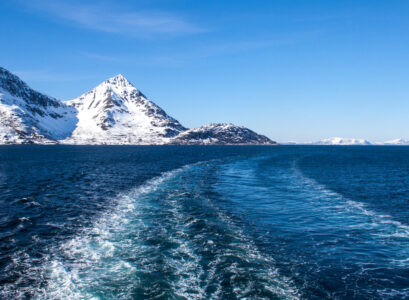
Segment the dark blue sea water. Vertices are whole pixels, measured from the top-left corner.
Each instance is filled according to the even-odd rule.
[[[409,147],[339,147],[321,146],[233,147],[188,147],[30,146],[1,146],[0,151],[0,299],[309,299],[401,299],[409,297]]]

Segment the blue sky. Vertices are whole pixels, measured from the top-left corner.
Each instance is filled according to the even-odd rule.
[[[0,2],[0,31],[2,39],[0,50],[0,65],[17,74],[37,90],[62,99],[71,99],[91,89],[107,78],[121,73],[147,96],[188,127],[195,127],[212,122],[230,122],[248,127],[277,141],[306,141],[335,136],[365,138],[375,142],[402,137],[409,140],[409,1],[329,1],[264,0],[254,1],[229,0],[219,1],[155,0],[125,1],[11,0]]]

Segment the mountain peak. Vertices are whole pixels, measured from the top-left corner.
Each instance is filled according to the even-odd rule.
[[[134,86],[121,74],[115,75],[117,76],[112,77],[105,81],[106,83],[119,87],[130,87],[134,88]]]
[[[104,81],[97,86],[91,90],[74,99],[68,101],[66,102],[75,106],[80,105],[87,98],[91,97],[93,99],[97,98],[104,99],[109,102],[113,100],[119,105],[124,101],[139,101],[141,97],[146,99],[145,95],[144,95],[129,82],[121,73]],[[102,104],[102,101],[97,101],[93,104]]]
[[[117,74],[117,75],[110,78],[107,80],[115,80],[119,81],[128,80],[121,74]]]

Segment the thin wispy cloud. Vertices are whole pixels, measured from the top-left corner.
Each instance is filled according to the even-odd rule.
[[[98,60],[107,63],[134,65],[170,67],[178,67],[184,64],[192,64],[192,62],[202,60],[207,58],[225,56],[272,48],[277,48],[287,45],[301,43],[310,41],[324,34],[326,30],[321,29],[309,31],[301,32],[292,34],[288,34],[284,37],[282,36],[270,37],[237,41],[231,41],[199,43],[187,47],[182,50],[170,48],[157,50],[151,50],[143,55],[130,55],[111,53],[103,53],[81,52],[80,55],[94,60]]]
[[[142,37],[155,34],[170,35],[177,35],[190,34],[204,32],[204,29],[196,25],[185,20],[181,16],[161,11],[144,11],[126,10],[117,6],[97,5],[87,5],[79,3],[70,3],[63,1],[45,1],[34,0],[24,4],[38,12],[46,14],[57,20],[67,21],[72,25],[78,26],[93,30],[136,37]]]

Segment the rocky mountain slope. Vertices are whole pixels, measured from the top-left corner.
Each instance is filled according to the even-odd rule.
[[[197,145],[220,144],[276,144],[270,140],[248,129],[230,124],[211,124],[195,129],[187,129],[158,106],[150,101],[125,78],[121,74],[105,81],[92,90],[72,100],[64,102],[40,93],[32,89],[16,76],[0,67],[0,144],[16,144],[29,143],[46,144],[51,143],[74,144],[122,144],[143,145],[178,144]]]
[[[5,69],[0,67],[0,144],[10,143],[14,144],[29,143],[53,143],[58,139],[63,139],[70,135],[75,127],[77,121],[75,109],[54,98],[49,97],[34,90],[29,87],[20,79]]]
[[[217,144],[219,145],[230,144],[277,144],[266,137],[254,132],[247,128],[230,124],[210,124],[197,128],[188,130],[183,132],[171,140],[171,143],[175,144],[198,145],[202,145]]]

